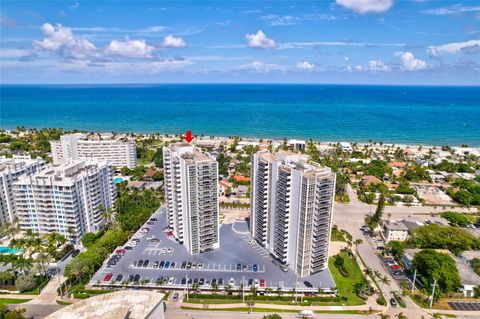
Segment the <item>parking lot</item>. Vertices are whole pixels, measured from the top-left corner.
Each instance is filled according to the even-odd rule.
[[[448,302],[449,306],[454,310],[461,311],[480,311],[480,302],[469,302],[452,301]]]
[[[122,249],[121,254],[112,253],[119,256],[112,259],[111,265],[104,264],[92,279],[91,284],[96,285],[140,286],[184,289],[189,282],[189,288],[194,282],[202,289],[212,289],[212,281],[221,289],[226,285],[237,288],[244,282],[245,287],[254,286],[260,290],[267,288],[288,290],[295,288],[299,291],[316,291],[320,287],[326,291],[335,285],[328,269],[309,277],[299,278],[290,270],[284,270],[270,257],[269,253],[252,240],[248,231],[248,224],[244,221],[237,221],[232,224],[223,224],[220,228],[220,248],[200,254],[190,255],[185,248],[181,245],[166,231],[167,223],[165,210],[161,208],[152,215],[149,223],[144,225]],[[129,245],[131,250],[125,249]],[[152,222],[152,218],[157,221]]]

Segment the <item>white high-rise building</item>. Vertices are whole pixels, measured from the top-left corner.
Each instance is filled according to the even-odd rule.
[[[251,232],[256,241],[270,251],[275,257],[302,277],[314,274],[328,267],[328,255],[335,189],[336,175],[328,168],[312,162],[308,162],[308,156],[296,154],[291,152],[280,152],[273,155],[267,152],[259,152],[253,155],[252,164],[252,190],[251,203],[252,211],[250,223]]]
[[[205,252],[219,247],[219,213],[218,190],[218,164],[215,158],[198,150],[193,146],[186,143],[179,143],[163,148],[165,189],[169,227],[173,228],[173,233],[176,239],[185,246],[191,254]]]
[[[71,240],[77,242],[88,232],[97,232],[104,226],[105,222],[104,212],[113,207],[116,196],[116,189],[112,179],[112,168],[107,161],[101,160],[88,159],[76,161],[55,166],[50,166],[33,175],[21,177],[14,185],[14,196],[20,227],[25,230],[31,229],[35,233],[47,233],[56,232],[64,235]]]
[[[125,137],[119,138],[113,138],[109,135],[75,133],[75,134],[62,135],[59,140],[50,142],[52,155],[54,164],[59,164],[68,162],[72,160],[78,160],[84,158],[96,158],[102,160],[108,160],[117,170],[125,166],[131,169],[136,166],[136,144],[134,139],[129,139]]]
[[[16,213],[13,189],[13,183],[17,181],[22,176],[30,176],[43,168],[47,163],[41,158],[31,159],[30,156],[18,156],[14,155],[13,158],[7,158],[4,156],[0,157],[0,224],[9,223],[13,223],[16,218]]]

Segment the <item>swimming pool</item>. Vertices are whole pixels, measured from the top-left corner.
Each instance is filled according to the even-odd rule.
[[[0,254],[14,254],[18,252],[20,251],[17,249],[4,246],[0,246]]]
[[[117,177],[113,179],[114,183],[121,183],[123,180],[123,178],[121,177]]]

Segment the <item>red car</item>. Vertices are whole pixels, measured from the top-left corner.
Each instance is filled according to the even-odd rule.
[[[401,266],[397,265],[393,265],[392,264],[391,269],[396,270],[402,269],[401,268]]]
[[[122,254],[121,255],[125,254],[126,250],[124,249],[120,249],[116,250],[117,255],[118,254]]]
[[[104,277],[103,282],[107,282],[111,280],[109,279],[111,279],[113,275],[112,273],[109,273]]]
[[[150,230],[150,228],[146,227],[142,228],[142,231],[145,232],[149,232]]]
[[[261,288],[265,287],[265,280],[261,279],[260,282],[260,287],[263,287]]]

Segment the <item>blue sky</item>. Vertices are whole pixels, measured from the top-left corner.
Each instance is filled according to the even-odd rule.
[[[248,1],[176,1],[103,1],[1,1],[0,57],[1,83],[177,83],[181,82],[276,83],[341,83],[374,84],[480,85],[480,1],[386,0],[370,0],[280,1],[270,2]]]

